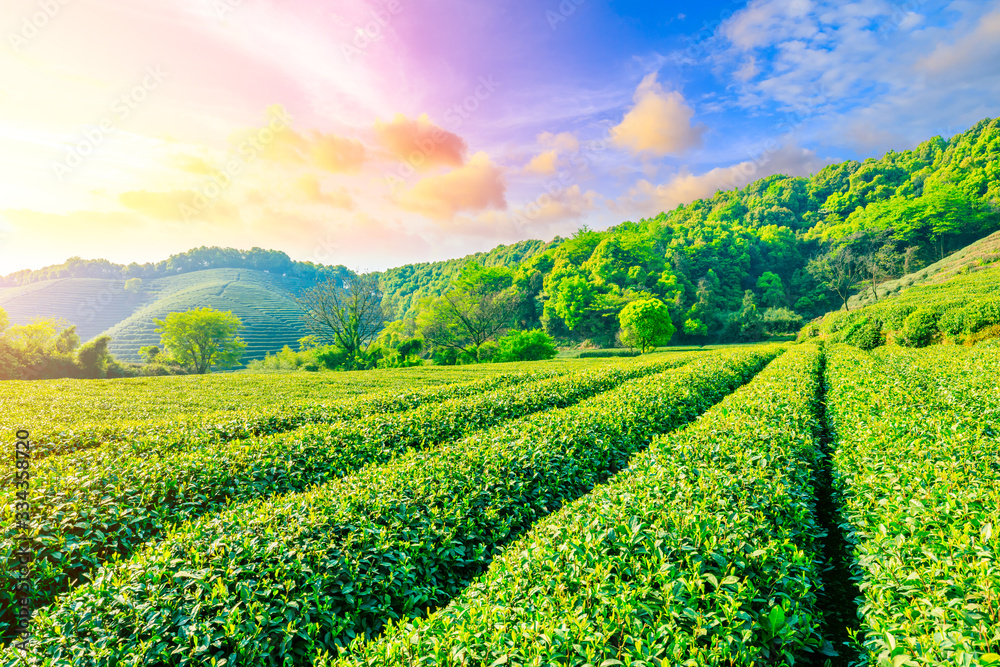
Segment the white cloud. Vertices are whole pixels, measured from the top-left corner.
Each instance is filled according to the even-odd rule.
[[[713,196],[718,191],[742,187],[755,180],[779,173],[791,176],[807,176],[818,171],[831,161],[819,159],[813,151],[790,145],[785,145],[760,159],[746,161],[726,167],[720,167],[701,174],[694,174],[685,169],[664,183],[657,185],[645,179],[641,179],[614,203],[614,209],[626,215],[634,214],[645,217],[650,217],[696,200]]]
[[[724,23],[716,33],[712,58],[720,74],[735,82],[737,93],[728,102],[756,114],[792,113],[798,141],[848,147],[864,152],[909,148],[930,136],[958,131],[987,116],[996,116],[1000,98],[1000,0],[973,3],[952,1],[946,9],[927,0],[899,5],[881,0],[839,2],[835,0],[755,0]]]
[[[704,125],[691,125],[694,112],[679,92],[665,90],[656,80],[656,73],[644,77],[634,95],[634,105],[626,114],[620,124],[612,128],[610,135],[612,142],[619,147],[627,149],[637,155],[646,153],[656,156],[677,155],[700,146],[706,129]]]

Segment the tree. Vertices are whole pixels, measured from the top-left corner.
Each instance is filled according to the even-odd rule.
[[[626,305],[619,314],[619,321],[622,333],[621,337],[623,342],[632,347],[639,347],[642,353],[659,345],[664,345],[669,342],[675,331],[667,305],[655,298],[643,298],[632,302]]]
[[[747,341],[759,340],[764,337],[765,329],[764,318],[757,305],[754,293],[750,290],[746,290],[743,299],[740,310],[732,314],[728,320],[725,336],[731,339]]]
[[[894,245],[886,244],[877,250],[862,257],[860,263],[860,270],[863,272],[865,283],[871,290],[875,301],[878,301],[877,287],[883,282],[897,276],[904,259],[903,255],[895,250]]]
[[[204,307],[183,312],[170,313],[164,320],[153,319],[157,327],[156,332],[161,333],[161,343],[169,357],[198,374],[204,374],[213,366],[230,367],[238,364],[246,345],[236,334],[242,326],[241,320],[230,312],[221,312],[211,308]]]
[[[157,346],[144,346],[139,348],[139,354],[144,360],[148,364],[156,363],[161,360],[161,349]]]
[[[513,272],[507,268],[497,267],[483,267],[471,262],[452,284],[451,288],[440,297],[422,300],[419,313],[416,319],[417,329],[425,340],[438,347],[450,348],[458,352],[477,358],[480,346],[502,334],[511,326],[518,304],[516,290],[513,286]]]
[[[764,272],[757,282],[756,287],[759,292],[761,303],[764,307],[773,308],[782,308],[787,306],[787,300],[783,284],[780,276],[772,272]]]
[[[303,292],[297,301],[302,310],[305,324],[320,340],[337,346],[344,350],[350,361],[365,354],[384,326],[385,318],[382,303],[383,296],[377,274],[370,273],[344,278],[331,278]]]
[[[113,359],[108,349],[111,339],[109,335],[102,335],[97,338],[83,345],[77,352],[77,361],[85,377],[92,378],[106,377],[108,365]]]
[[[848,247],[842,247],[809,261],[807,271],[820,283],[830,291],[836,293],[842,300],[844,309],[849,310],[848,302],[852,289],[859,279],[861,266],[853,252]]]
[[[124,287],[124,291],[130,293],[141,293],[143,289],[143,282],[141,278],[130,278],[125,281]]]

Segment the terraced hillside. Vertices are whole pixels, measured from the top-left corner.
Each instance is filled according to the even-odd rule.
[[[0,308],[6,310],[13,324],[26,324],[36,317],[52,317],[65,320],[76,325],[81,339],[87,340],[96,336],[129,316],[156,296],[153,292],[143,294],[127,293],[124,289],[124,281],[92,278],[68,278],[42,281],[16,287],[0,287]]]
[[[300,313],[293,296],[310,285],[301,280],[244,269],[213,269],[153,281],[153,289],[158,290],[157,298],[148,302],[129,316],[105,331],[112,337],[111,350],[119,359],[138,361],[138,351],[142,346],[159,344],[160,335],[155,332],[154,319],[163,319],[167,314],[205,306],[224,311],[231,311],[242,320],[244,327],[240,334],[248,342],[243,362],[264,357],[267,352],[279,350],[286,344],[295,347],[299,338],[309,334],[300,320]]]
[[[232,312],[244,322],[244,328],[240,334],[248,343],[243,362],[264,357],[267,352],[280,350],[284,345],[297,346],[297,340],[308,333],[301,322],[294,295],[312,284],[302,279],[246,269],[209,269],[144,282],[140,293],[126,293],[124,280],[111,279],[72,278],[44,281],[17,287],[0,288],[0,307],[7,311],[13,323],[23,324],[38,316],[62,319],[77,325],[81,338],[85,341],[105,332],[112,337],[111,351],[117,358],[128,361],[139,361],[138,351],[142,346],[159,344],[160,338],[153,320],[164,318],[167,314],[205,306]]]

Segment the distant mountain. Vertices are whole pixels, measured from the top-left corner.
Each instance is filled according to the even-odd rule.
[[[307,334],[294,297],[318,281],[333,276],[348,278],[354,274],[343,266],[323,266],[292,261],[283,253],[272,251],[199,248],[155,264],[120,266],[106,261],[73,259],[60,265],[33,272],[25,271],[0,279],[0,308],[6,310],[13,324],[24,324],[36,317],[52,317],[75,325],[84,342],[105,332],[112,337],[111,351],[119,360],[138,361],[140,347],[160,344],[153,319],[163,319],[167,314],[205,306],[235,313],[245,325],[240,334],[248,343],[243,362],[258,359],[287,345],[296,348],[299,339]],[[472,260],[492,266],[511,266],[551,245],[538,241],[527,241],[454,260],[409,265],[385,271],[386,301],[392,314],[398,306],[404,312],[421,296],[440,293],[460,267]],[[244,264],[244,268],[202,268],[221,264]]]

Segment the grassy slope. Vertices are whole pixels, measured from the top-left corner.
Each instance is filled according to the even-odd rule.
[[[905,294],[910,288],[944,283],[958,276],[983,270],[1000,264],[1000,231],[979,240],[929,266],[880,285],[878,290],[880,299],[889,296],[899,296]],[[875,303],[870,291],[855,296],[849,299],[849,306],[853,309]]]

